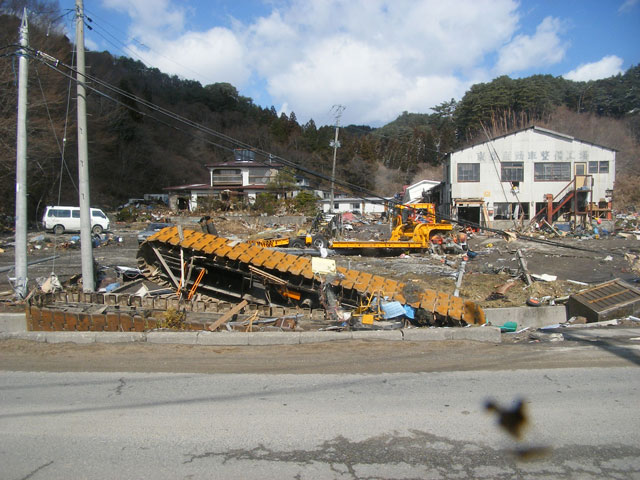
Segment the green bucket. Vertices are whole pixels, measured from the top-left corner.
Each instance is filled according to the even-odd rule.
[[[512,321],[508,321],[510,322],[505,322],[505,324],[500,327],[502,333],[503,332],[515,332],[517,329],[517,323]]]

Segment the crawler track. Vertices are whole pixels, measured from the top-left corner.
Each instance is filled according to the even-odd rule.
[[[294,303],[314,308],[320,305],[321,278],[313,274],[310,259],[273,250],[249,243],[231,241],[225,238],[190,230],[183,230],[181,239],[178,227],[169,227],[151,236],[140,248],[138,254],[139,267],[147,278],[175,285],[181,279],[181,264],[184,272],[186,290],[190,290],[197,278],[203,272],[197,290],[208,294],[248,300],[257,303]],[[409,292],[404,283],[369,273],[338,267],[339,276],[330,283],[341,305],[354,308],[373,294],[380,294],[386,298],[431,312],[436,319],[454,324],[481,324],[485,322],[484,312],[475,303],[430,289],[416,293]]]

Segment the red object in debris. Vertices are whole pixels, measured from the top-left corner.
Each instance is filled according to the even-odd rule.
[[[457,236],[457,242],[461,244],[462,244],[466,243],[467,239],[467,235],[465,233],[461,232],[459,232]]]
[[[541,306],[541,303],[539,299],[534,297],[529,297],[526,302],[526,304],[530,306],[537,307]]]
[[[431,237],[431,241],[432,243],[442,245],[443,243],[443,238],[439,235],[434,235]]]

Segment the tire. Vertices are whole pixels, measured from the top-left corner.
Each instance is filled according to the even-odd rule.
[[[304,241],[298,238],[294,238],[289,244],[290,248],[304,248],[305,246]]]
[[[327,239],[323,236],[321,235],[317,235],[313,237],[312,241],[312,245],[316,248],[318,249],[323,248],[327,248],[328,244]]]
[[[53,227],[53,233],[56,235],[60,235],[64,233],[65,229],[63,225],[58,224]]]
[[[92,233],[98,235],[102,233],[103,231],[103,227],[100,225],[94,225],[92,228]]]

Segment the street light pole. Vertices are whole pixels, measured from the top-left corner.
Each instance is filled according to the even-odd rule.
[[[339,105],[334,105],[333,109],[336,113],[335,116],[336,120],[335,127],[335,137],[331,145],[333,148],[333,154],[332,173],[331,177],[330,198],[330,204],[329,213],[333,213],[334,207],[334,192],[335,172],[337,152],[337,149],[340,145],[338,139],[339,129],[339,125],[340,119],[342,112],[346,107]]]

